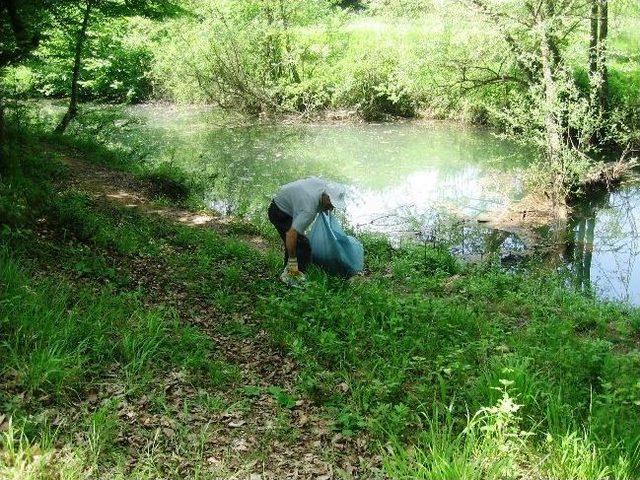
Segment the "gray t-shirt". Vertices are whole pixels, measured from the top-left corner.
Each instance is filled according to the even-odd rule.
[[[328,183],[316,177],[312,177],[295,181],[282,186],[279,191],[273,199],[278,208],[292,217],[292,226],[298,233],[303,234],[316,217],[321,210],[320,200],[322,193],[326,191]]]

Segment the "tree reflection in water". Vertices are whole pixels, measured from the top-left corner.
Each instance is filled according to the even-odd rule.
[[[640,265],[637,258],[640,253],[640,186],[635,185],[611,193],[596,201],[587,201],[575,209],[573,216],[567,227],[564,257],[572,273],[576,287],[582,290],[594,289],[596,294],[602,298],[640,304]]]
[[[591,281],[591,269],[594,246],[594,240],[596,216],[596,207],[592,201],[589,201],[578,210],[574,210],[573,214],[567,224],[566,233],[566,239],[563,245],[562,257],[571,275],[571,279],[574,286],[577,290],[592,294]]]
[[[537,263],[541,262],[567,273],[568,283],[577,290],[603,299],[619,301],[640,305],[640,213],[640,185],[626,187],[598,198],[585,200],[573,208],[572,214],[566,223],[554,228],[549,228],[536,232],[538,244],[534,244],[515,233],[486,228],[469,222],[454,221],[446,216],[440,216],[435,224],[431,218],[429,239],[450,244],[453,252],[464,259],[474,261],[499,258],[502,265],[508,267],[533,259]]]

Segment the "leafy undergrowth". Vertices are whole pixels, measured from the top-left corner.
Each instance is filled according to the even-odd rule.
[[[80,189],[55,187],[49,182],[54,164],[34,155],[25,155],[23,180],[2,184],[0,206],[6,211],[0,256],[0,426],[0,478],[127,478],[246,477],[282,478],[288,470],[271,456],[275,448],[281,462],[312,464],[304,452],[324,451],[323,469],[304,471],[305,478],[332,476],[371,478],[385,475],[375,469],[380,454],[385,474],[392,478],[459,479],[633,479],[640,466],[639,311],[600,302],[569,291],[560,277],[541,271],[507,273],[490,265],[464,267],[443,248],[395,250],[379,239],[365,238],[368,275],[347,281],[312,270],[305,288],[288,290],[275,282],[281,260],[276,247],[261,253],[232,235],[179,225],[92,197]]]
[[[384,244],[368,244],[367,253],[372,275],[346,283],[318,274],[304,291],[271,296],[257,310],[273,336],[304,367],[300,382],[311,396],[332,410],[345,431],[369,430],[391,444],[385,463],[392,478],[467,478],[490,479],[517,478],[633,478],[638,466],[640,399],[638,336],[640,324],[639,312],[601,303],[569,291],[560,279],[543,272],[508,273],[492,267],[456,268],[447,252],[433,249],[425,259],[422,251],[391,252]]]

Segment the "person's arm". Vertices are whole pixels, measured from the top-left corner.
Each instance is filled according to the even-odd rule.
[[[290,229],[285,233],[285,245],[288,255],[288,261],[286,269],[290,275],[302,275],[298,268],[297,257],[297,245],[298,235],[301,235],[308,226],[315,219],[316,212],[305,211],[303,210],[294,215]]]
[[[297,242],[298,232],[294,228],[290,228],[286,233],[285,244],[289,259],[292,259],[297,261],[296,256],[297,258]],[[297,271],[297,264],[296,269]]]

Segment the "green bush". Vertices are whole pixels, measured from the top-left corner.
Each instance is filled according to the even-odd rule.
[[[36,136],[20,134],[13,125],[9,127],[7,150],[8,154],[7,163],[14,170],[10,172],[0,172],[0,226],[15,227],[28,227],[34,224],[46,210],[49,200],[55,193],[49,181],[50,178],[64,179],[67,173],[65,168],[60,162],[56,161],[55,155],[43,151],[33,144],[38,140]]]
[[[406,117],[415,116],[416,106],[412,100],[408,86],[398,68],[397,52],[379,51],[364,53],[352,69],[344,74],[343,83],[338,86],[335,101],[337,105],[354,106],[365,120],[381,120],[387,115]]]

